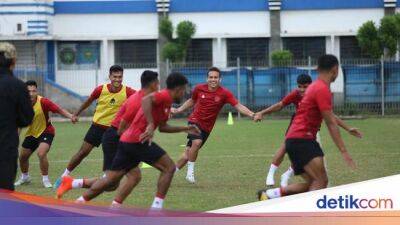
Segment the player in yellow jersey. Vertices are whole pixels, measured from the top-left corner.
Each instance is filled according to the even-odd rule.
[[[61,177],[65,176],[70,174],[92,150],[94,147],[98,147],[101,143],[104,132],[110,127],[112,119],[113,119],[124,101],[136,91],[122,84],[123,76],[123,68],[118,65],[112,65],[109,70],[109,75],[110,83],[108,84],[101,85],[94,90],[90,96],[81,106],[74,116],[79,116],[82,111],[83,111],[91,105],[93,101],[97,100],[97,104],[93,119],[92,125],[89,129],[79,150],[70,160],[64,172]],[[61,179],[58,179],[55,184],[56,189],[59,186]]]
[[[48,99],[38,95],[37,84],[36,82],[31,80],[26,82],[27,87],[29,92],[34,112],[34,118],[31,124],[27,129],[20,153],[19,158],[21,173],[21,177],[15,184],[15,186],[30,183],[31,179],[28,172],[29,168],[29,158],[36,149],[39,158],[41,174],[42,174],[42,180],[44,187],[48,188],[53,187],[48,177],[48,173],[49,163],[47,157],[49,151],[55,134],[55,130],[50,121],[49,112],[60,114],[70,119],[72,123],[77,122],[77,117],[73,115],[66,110],[60,107]]]

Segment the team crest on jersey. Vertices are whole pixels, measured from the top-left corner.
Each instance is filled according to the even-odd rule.
[[[214,100],[216,101],[214,102],[218,102],[222,99],[218,96],[215,96]]]
[[[204,99],[205,97],[204,93],[201,97],[202,98]]]
[[[109,103],[111,105],[115,105],[116,101],[114,98],[112,98]]]

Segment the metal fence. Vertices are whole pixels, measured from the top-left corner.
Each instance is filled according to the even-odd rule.
[[[222,70],[222,85],[229,89],[245,105],[255,111],[280,101],[284,96],[297,87],[296,79],[298,75],[303,73],[310,74],[314,81],[317,77],[316,66],[316,61],[310,59],[306,60],[294,61],[289,65],[274,67],[270,67],[264,62],[256,62],[251,66],[242,66],[239,58],[234,62],[229,62],[165,63],[146,65],[131,64],[122,66],[126,69],[124,80],[130,86],[134,80],[138,84],[140,75],[144,69],[156,69],[163,75],[176,71],[182,72],[189,79],[191,91],[195,85],[205,82],[208,67],[213,64]],[[341,60],[340,76],[332,87],[334,93],[335,113],[342,115],[388,115],[399,114],[400,110],[400,62],[388,60],[354,59],[350,60]],[[24,80],[33,79],[38,82],[41,93],[46,96],[55,96],[54,90],[45,86],[59,85],[68,90],[87,96],[94,87],[107,81],[107,70],[98,68],[93,70],[71,69],[67,71],[60,71],[52,65],[39,66],[34,65],[30,66],[20,66],[15,69],[15,75]],[[279,114],[292,114],[294,107],[288,107]]]

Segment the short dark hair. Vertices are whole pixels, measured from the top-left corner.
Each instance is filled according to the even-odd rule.
[[[220,78],[221,76],[221,72],[219,68],[215,67],[210,67],[207,72],[207,77],[209,74],[209,72],[214,71],[214,72],[218,72]]]
[[[180,86],[184,86],[184,85],[188,84],[188,81],[186,77],[182,74],[178,72],[173,72],[166,78],[167,89],[173,89]]]
[[[10,68],[11,64],[12,66],[13,59],[6,58],[5,56],[5,52],[0,52],[0,68]]]
[[[310,75],[306,74],[300,74],[299,76],[298,74],[297,80],[297,84],[301,84],[301,85],[305,84],[309,84],[312,83],[312,79]]]
[[[33,80],[29,80],[24,83],[28,86],[35,86],[37,89],[37,82]]]
[[[109,71],[109,75],[110,75],[114,72],[123,72],[123,68],[121,66],[117,65],[114,65],[110,67]]]
[[[146,70],[142,73],[141,78],[141,87],[144,88],[148,87],[150,84],[158,79],[158,73],[150,70]]]
[[[339,64],[338,60],[336,56],[329,54],[325,54],[327,55],[322,55],[318,60],[318,71],[327,71],[331,70],[331,69]]]

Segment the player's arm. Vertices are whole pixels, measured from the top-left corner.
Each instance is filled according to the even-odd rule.
[[[254,120],[257,121],[258,121],[262,120],[263,116],[267,114],[270,114],[274,112],[277,112],[283,109],[284,108],[284,104],[281,100],[280,102],[274,104],[265,109],[260,111],[256,113]]]
[[[172,126],[165,122],[161,122],[159,126],[159,131],[165,133],[174,133],[185,132],[190,134],[199,135],[200,135],[201,132],[198,127],[193,125],[183,126]]]
[[[59,114],[65,117],[70,119],[72,123],[76,123],[78,120],[77,116],[74,115],[67,111],[67,110],[60,107],[58,111]]]
[[[240,103],[239,103],[234,106],[240,113],[245,115],[253,119],[254,119],[255,114],[254,112],[250,110],[245,106]]]
[[[86,109],[92,104],[95,99],[94,99],[91,97],[87,98],[86,100],[74,114],[76,116],[78,116]]]
[[[335,114],[336,121],[338,126],[339,126],[345,130],[350,134],[356,137],[361,138],[362,138],[362,134],[358,129],[358,128],[351,127],[349,126],[341,119],[336,115]]]
[[[353,161],[346,148],[343,140],[340,134],[339,127],[338,129],[336,117],[332,111],[333,110],[327,110],[321,112],[330,134],[335,144],[338,148],[347,164],[352,168],[355,168],[355,164]]]
[[[152,114],[152,112],[153,104],[155,100],[154,93],[152,93],[142,98],[142,109],[144,114],[147,121],[147,126],[145,132],[140,136],[140,140],[143,142],[149,141],[149,144],[151,144],[152,137],[154,136],[154,120]]]
[[[123,119],[121,119],[118,129],[117,133],[119,134],[117,135],[121,135],[129,126],[129,124]]]
[[[171,108],[171,113],[174,114],[179,114],[193,107],[194,105],[194,100],[191,98],[189,99],[183,103],[180,107],[176,108]]]

